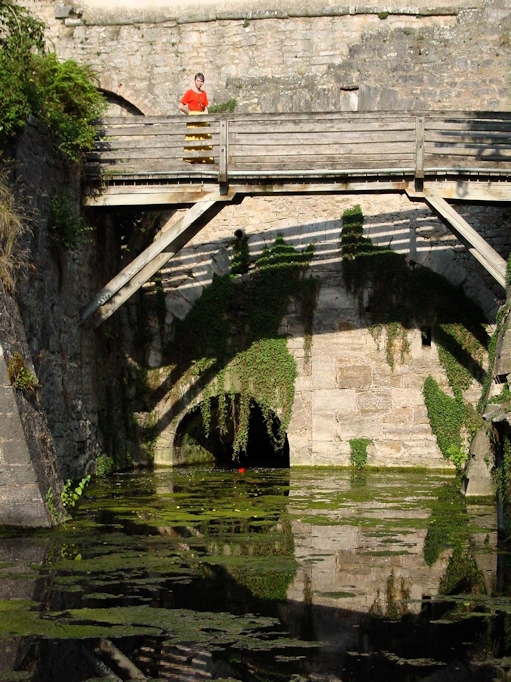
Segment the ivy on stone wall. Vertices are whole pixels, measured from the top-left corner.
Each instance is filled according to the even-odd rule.
[[[357,438],[349,441],[350,449],[350,461],[351,465],[358,469],[363,469],[367,463],[367,447],[374,442],[369,438]]]
[[[502,306],[497,314],[495,329],[490,340],[488,348],[488,365],[489,369],[484,382],[481,396],[478,407],[480,412],[482,412],[488,400],[488,396],[493,376],[493,370],[495,362],[498,342],[499,338],[507,332],[509,321],[509,305]],[[492,398],[491,402],[501,402],[508,403],[507,398],[506,391],[503,391],[502,399]],[[511,399],[508,404],[511,406]]]
[[[393,368],[398,357],[403,363],[409,351],[407,330],[417,328],[430,331],[430,335],[437,345],[440,362],[444,368],[453,396],[447,395],[430,376],[426,381],[423,392],[431,426],[443,455],[459,464],[466,454],[464,443],[466,437],[474,434],[482,420],[464,399],[463,394],[471,385],[474,379],[482,381],[486,373],[484,369],[488,339],[482,311],[465,296],[461,288],[452,286],[445,278],[421,266],[390,250],[373,245],[363,234],[364,215],[358,205],[344,212],[341,243],[343,258],[343,276],[347,289],[358,297],[360,314],[368,320],[368,327],[378,345],[384,335],[387,362]]]
[[[455,446],[461,449],[462,445],[461,427],[465,422],[467,414],[465,405],[461,396],[451,397],[441,390],[434,378],[430,376],[424,381],[423,394],[432,430],[436,437],[438,445],[445,458],[449,459],[449,448]]]
[[[500,465],[495,471],[494,476],[503,510],[503,520],[505,528],[505,533],[508,538],[511,534],[511,434],[508,429],[501,431],[499,440],[501,449],[501,460]]]
[[[281,235],[251,265],[248,274],[229,274],[214,277],[211,285],[205,289],[184,320],[175,322],[175,334],[167,349],[168,364],[173,366],[174,397],[193,378],[203,387],[201,407],[204,426],[207,432],[211,425],[211,398],[218,397],[218,430],[225,430],[228,418],[234,422],[234,457],[246,450],[251,405],[255,402],[260,406],[271,438],[277,451],[283,447],[293,405],[296,364],[287,347],[286,334],[279,328],[292,299],[297,303],[299,317],[306,335],[312,333],[312,322],[319,285],[318,279],[305,275],[314,251],[312,245],[300,251],[285,242]],[[233,263],[235,272],[245,271],[248,266],[248,245],[238,244]]]

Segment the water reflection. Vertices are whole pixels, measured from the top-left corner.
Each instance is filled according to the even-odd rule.
[[[491,504],[465,505],[454,478],[436,473],[373,472],[356,475],[342,470],[275,470],[238,472],[199,468],[119,476],[91,485],[75,519],[59,531],[28,534],[5,531],[0,539],[0,635],[4,643],[0,657],[0,679],[64,682],[103,679],[357,680],[492,679],[499,664],[490,658],[505,655],[511,600],[492,601],[498,581],[496,519]]]

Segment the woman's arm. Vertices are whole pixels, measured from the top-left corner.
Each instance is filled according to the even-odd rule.
[[[179,104],[179,108],[181,112],[185,114],[189,114],[189,109],[187,104],[184,104],[180,102]]]

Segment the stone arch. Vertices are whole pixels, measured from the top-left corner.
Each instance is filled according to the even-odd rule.
[[[166,114],[157,106],[148,102],[143,96],[133,90],[119,79],[104,74],[100,76],[99,89],[103,92],[108,99],[126,109],[129,114],[149,116],[157,116]]]
[[[286,434],[284,447],[280,452],[275,450],[269,437],[260,407],[255,400],[251,400],[248,447],[246,452],[239,455],[238,459],[233,459],[234,426],[232,420],[228,417],[226,422],[227,432],[221,436],[218,428],[218,398],[214,397],[210,399],[211,425],[209,431],[206,435],[200,404],[185,412],[175,430],[173,445],[173,464],[180,465],[207,463],[227,467],[252,467],[289,468],[289,442]],[[277,429],[279,425],[278,418],[274,416]]]

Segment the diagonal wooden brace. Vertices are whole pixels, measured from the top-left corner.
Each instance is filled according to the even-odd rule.
[[[424,200],[439,216],[443,218],[451,232],[465,245],[468,250],[494,278],[505,290],[506,286],[506,261],[486,242],[484,238],[463,219],[446,200],[439,196],[433,194],[424,196]]]
[[[104,287],[82,311],[80,323],[84,322],[95,313],[94,327],[98,326],[107,319],[130,297],[137,291],[200,230],[203,224],[199,219],[216,205],[220,209],[225,203],[213,201],[204,201],[195,203],[183,217],[172,226],[158,239],[149,246]]]

